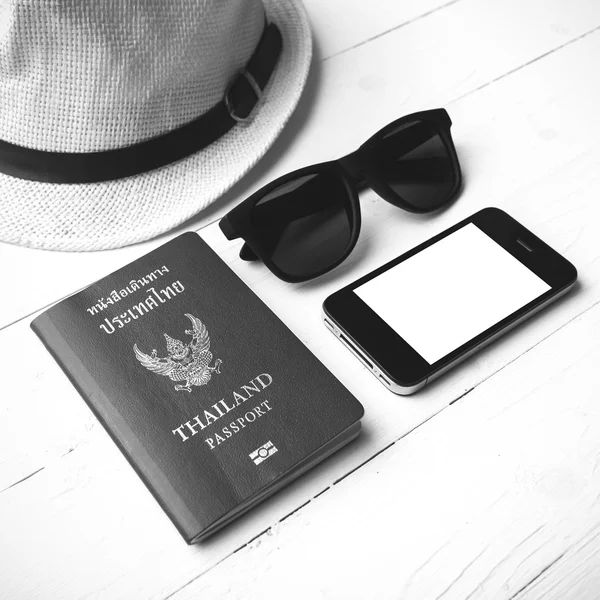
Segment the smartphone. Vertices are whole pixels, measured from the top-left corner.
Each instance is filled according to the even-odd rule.
[[[323,317],[326,325],[371,371],[389,390],[402,395],[414,393],[481,348],[570,290],[576,281],[577,271],[573,265],[505,212],[497,208],[486,208],[450,228],[328,297],[323,304]]]

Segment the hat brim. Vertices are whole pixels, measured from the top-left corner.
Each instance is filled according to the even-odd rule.
[[[268,19],[278,25],[283,37],[283,49],[277,66],[251,122],[236,125],[230,132],[208,147],[177,162],[146,173],[118,180],[88,184],[54,184],[33,182],[0,174],[0,240],[29,247],[69,251],[86,251],[108,249],[132,244],[154,237],[182,223],[216,200],[252,168],[274,142],[295,109],[306,82],[312,55],[312,41],[307,14],[300,0],[263,0]]]

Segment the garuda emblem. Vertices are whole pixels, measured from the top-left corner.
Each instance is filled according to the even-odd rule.
[[[186,330],[185,333],[192,336],[192,340],[187,345],[180,341],[172,338],[165,333],[168,356],[159,358],[155,348],[150,356],[139,350],[136,343],[133,348],[137,359],[147,369],[160,375],[167,376],[173,381],[177,382],[184,381],[183,385],[174,385],[176,391],[192,391],[192,386],[201,386],[207,384],[210,380],[213,372],[220,373],[221,359],[216,359],[214,366],[208,366],[213,358],[210,348],[210,340],[207,328],[199,319],[190,314],[185,314],[193,324],[193,330]]]

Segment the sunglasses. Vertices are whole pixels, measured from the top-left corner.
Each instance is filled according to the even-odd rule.
[[[396,120],[378,132],[354,152],[340,159],[303,168],[273,181],[242,202],[221,219],[219,226],[228,240],[243,238],[245,242],[239,254],[243,260],[260,260],[279,278],[288,282],[302,282],[319,276],[333,269],[345,260],[357,243],[361,222],[358,192],[368,186],[385,200],[398,207],[414,213],[429,213],[447,204],[456,196],[461,184],[461,173],[457,155],[450,133],[451,119],[443,108],[414,113]]]

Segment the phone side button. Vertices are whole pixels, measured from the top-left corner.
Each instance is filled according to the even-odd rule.
[[[412,386],[402,386],[390,380],[381,373],[377,367],[367,360],[359,350],[330,322],[323,310],[322,317],[326,326],[342,343],[370,372],[373,376],[377,378],[379,382],[392,392],[398,395],[410,395],[423,388],[428,383],[428,379]]]

